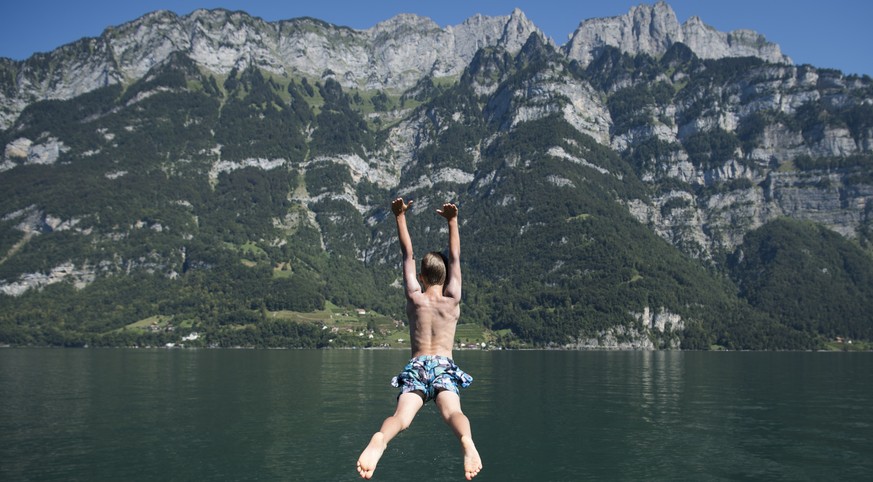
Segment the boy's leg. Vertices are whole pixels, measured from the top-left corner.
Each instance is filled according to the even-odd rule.
[[[436,398],[436,404],[444,420],[451,428],[460,441],[464,454],[464,462],[465,476],[469,480],[476,476],[482,468],[482,464],[481,459],[473,441],[471,427],[469,419],[462,413],[459,394],[446,390],[439,392]]]
[[[409,392],[400,395],[394,415],[385,419],[379,431],[373,435],[370,442],[360,456],[357,462],[357,469],[361,476],[366,479],[371,478],[378,462],[388,443],[392,439],[400,432],[406,429],[411,423],[417,413],[424,404],[422,396],[415,392]]]

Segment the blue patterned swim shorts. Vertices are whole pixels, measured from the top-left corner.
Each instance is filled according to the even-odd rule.
[[[459,388],[467,388],[472,382],[474,378],[462,370],[448,357],[442,356],[425,355],[411,359],[400,374],[394,377],[391,382],[392,386],[401,388],[401,394],[416,391],[421,392],[426,402],[434,399],[440,391],[448,390],[459,395]]]

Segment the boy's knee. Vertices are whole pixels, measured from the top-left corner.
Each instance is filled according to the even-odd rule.
[[[440,412],[443,418],[447,421],[454,417],[459,416],[464,416],[463,412],[459,406],[453,406],[447,407],[443,406],[445,407],[440,407]]]
[[[455,411],[453,412],[446,412],[442,413],[442,417],[445,422],[451,422],[452,419],[459,416],[463,416],[463,414],[459,411]]]
[[[458,409],[447,410],[446,413],[447,417],[458,416],[465,416],[463,412],[460,408],[456,408]]]
[[[393,418],[399,427],[400,431],[404,431],[410,427],[412,420],[407,418],[395,415],[391,418]]]

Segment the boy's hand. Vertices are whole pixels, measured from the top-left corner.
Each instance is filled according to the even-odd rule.
[[[437,210],[437,213],[448,220],[455,218],[458,214],[458,209],[456,205],[452,203],[444,203],[442,210]]]
[[[405,204],[404,203],[402,198],[396,198],[392,203],[391,207],[393,212],[395,216],[399,216],[407,211],[413,202],[412,200]]]

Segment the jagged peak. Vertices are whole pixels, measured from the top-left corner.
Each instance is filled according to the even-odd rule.
[[[503,29],[503,33],[498,43],[513,52],[520,50],[524,44],[532,34],[537,33],[542,35],[541,31],[530,21],[520,9],[515,8],[507,19]]]
[[[183,17],[165,9],[152,12],[130,22],[106,29],[100,37],[83,39],[33,59],[9,64],[18,68],[31,64],[36,70],[27,70],[28,79],[7,88],[11,93],[0,106],[0,127],[6,127],[32,98],[69,98],[112,83],[136,81],[173,52],[186,52],[200,68],[224,74],[236,66],[255,65],[277,74],[319,75],[327,69],[333,70],[344,85],[378,89],[391,88],[402,90],[411,87],[427,72],[437,77],[459,76],[478,50],[484,47],[500,47],[513,55],[518,54],[535,33],[547,45],[557,48],[553,40],[544,35],[518,7],[506,16],[473,15],[459,25],[441,27],[429,18],[413,14],[401,14],[379,23],[367,30],[357,30],[306,17],[270,22],[243,12],[218,9],[196,9]],[[583,67],[599,52],[609,45],[631,55],[646,53],[658,58],[675,42],[684,42],[699,58],[719,58],[729,56],[756,56],[772,62],[791,60],[781,54],[778,47],[752,31],[718,32],[694,16],[680,27],[671,7],[664,1],[631,7],[623,16],[583,21],[564,50],[569,58],[578,60]],[[419,40],[426,42],[419,51],[391,49],[389,45],[412,42],[418,44]],[[49,74],[40,59],[47,56],[55,61]],[[330,41],[307,44],[313,34]],[[349,51],[333,49],[334,45],[344,45]]]
[[[512,25],[518,25],[533,26],[533,24],[527,17],[521,9],[516,7],[510,14],[507,21],[507,26]]]
[[[206,19],[216,21],[230,21],[236,23],[251,21],[261,23],[270,23],[260,17],[251,15],[244,11],[238,10],[230,10],[222,8],[206,9],[200,8],[183,17],[187,20],[196,21]]]
[[[384,21],[378,23],[366,31],[373,33],[379,33],[387,31],[393,31],[407,27],[411,27],[423,30],[441,30],[440,26],[430,18],[410,13],[400,13]]]
[[[687,19],[684,25],[699,25],[710,29],[715,30],[715,28],[708,25],[703,22],[703,21],[699,16],[693,15]]]
[[[144,14],[138,19],[127,23],[143,22],[159,20],[174,20],[180,17],[175,12],[168,10],[160,9],[162,10],[158,10]]]
[[[563,49],[569,57],[584,66],[589,64],[597,53],[606,46],[616,47],[631,55],[648,54],[656,57],[664,54],[669,47],[678,41],[684,43],[700,58],[711,59],[752,56],[774,63],[791,63],[791,59],[782,54],[778,45],[767,41],[762,35],[750,30],[740,30],[724,33],[706,24],[697,16],[693,16],[680,25],[673,9],[664,0],[651,5],[645,4],[631,7],[625,15],[603,18],[588,19],[581,23]]]
[[[642,4],[629,8],[629,15],[633,17],[644,17],[661,19],[667,22],[678,24],[678,19],[675,12],[669,4],[663,1],[659,1],[651,5]]]
[[[347,33],[359,33],[360,31],[347,26],[336,25],[314,17],[306,16],[303,16],[290,19],[282,20],[275,22],[279,30],[284,32],[290,29],[297,28],[303,25],[320,29],[324,31],[343,31]]]
[[[692,16],[682,26],[682,42],[689,46],[698,57],[705,59],[716,59],[730,57],[741,57],[748,56],[755,57],[773,63],[793,64],[791,58],[783,54],[778,44],[768,41],[765,36],[751,29],[739,29],[728,32],[722,32],[711,26],[706,24],[698,16]]]
[[[166,10],[159,10],[147,13],[136,19],[114,26],[107,27],[101,36],[105,36],[110,34],[119,32],[138,27],[145,24],[166,23],[174,23],[179,21],[181,17],[172,11]]]
[[[168,10],[160,10],[148,13],[136,19],[114,26],[107,27],[99,37],[83,38],[76,42],[86,40],[112,40],[132,35],[143,28],[159,30],[170,29],[184,23],[188,16],[180,16],[173,12]],[[62,45],[59,49],[65,48]]]
[[[669,3],[663,0],[659,0],[654,4],[652,6],[652,10],[655,11],[666,13],[675,17],[675,12],[669,4]]]

